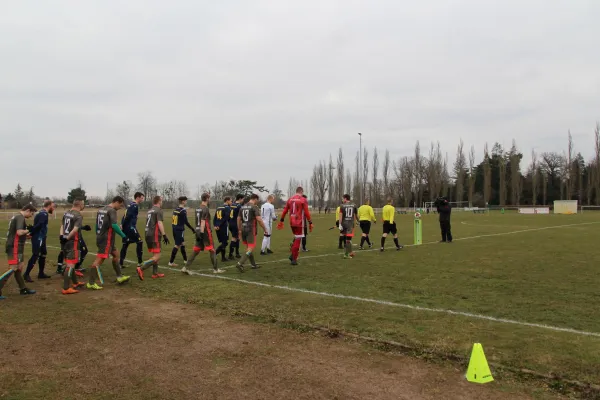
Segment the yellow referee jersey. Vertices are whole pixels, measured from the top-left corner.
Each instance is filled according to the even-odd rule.
[[[382,217],[383,221],[389,221],[390,223],[394,223],[394,220],[396,211],[394,206],[388,204],[383,207],[382,213]]]
[[[376,221],[373,208],[369,205],[363,205],[358,208],[358,213],[359,221]]]
[[[341,208],[342,207],[338,206],[335,213],[335,220],[338,221],[339,221],[340,214],[340,210]]]

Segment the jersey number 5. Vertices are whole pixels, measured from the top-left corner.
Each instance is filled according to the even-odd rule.
[[[106,215],[99,213],[97,217],[97,226],[98,232],[102,229],[104,217]]]

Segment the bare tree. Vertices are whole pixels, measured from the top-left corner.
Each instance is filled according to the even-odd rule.
[[[395,166],[395,171],[397,179],[400,185],[404,207],[410,207],[410,202],[413,196],[414,172],[415,164],[414,160],[407,157],[403,157]]]
[[[415,194],[416,196],[415,201],[415,205],[421,206],[422,202],[422,194],[423,190],[422,179],[422,174],[423,170],[422,166],[423,162],[420,147],[419,141],[417,141],[415,146],[414,155],[414,171],[415,189],[416,187]]]
[[[538,188],[539,184],[538,183],[538,175],[539,177],[537,155],[535,151],[536,150],[532,150],[531,159],[531,165],[530,169],[532,186],[532,205],[537,205]]]
[[[345,189],[345,193],[343,194],[352,194],[353,192],[353,185],[352,174],[349,168],[346,170]],[[341,196],[337,201],[339,203],[341,200]]]
[[[390,194],[390,159],[389,150],[386,149],[382,169],[383,188],[383,192],[384,198],[386,198],[391,195]]]
[[[116,186],[116,194],[126,200],[130,198],[131,192],[133,185],[131,181],[124,181]]]
[[[564,176],[566,192],[566,200],[570,200],[572,198],[573,190],[574,171],[573,170],[573,143],[572,136],[570,130],[568,132],[568,150],[565,158],[565,167]]]
[[[520,205],[520,200],[522,184],[521,179],[520,163],[521,157],[516,146],[516,142],[513,138],[511,149],[509,153],[510,172],[511,188],[511,201],[512,205]]]
[[[327,166],[324,161],[322,161],[314,167],[313,172],[313,177],[311,180],[314,196],[317,200],[319,211],[323,210],[325,203],[325,199],[328,187],[327,186],[328,181],[327,172]]]
[[[488,205],[491,198],[491,162],[487,142],[484,147],[484,201],[486,206]]]
[[[594,161],[593,161],[588,164],[586,168],[588,173],[587,172],[586,193],[586,203],[588,206],[591,205],[594,187],[595,173],[595,168]]]
[[[447,197],[450,198],[450,178],[448,170],[448,155],[446,152],[442,166],[442,175],[441,173],[442,181],[442,194]]]
[[[379,169],[379,157],[377,148],[375,147],[373,152],[372,165],[372,194],[371,198],[372,204],[376,207],[380,207],[380,184],[378,175]]]
[[[595,169],[594,167],[595,175],[594,183],[595,191],[595,204],[600,206],[600,122],[597,122],[595,132]]]
[[[429,156],[425,170],[425,176],[429,193],[429,200],[434,201],[440,194],[442,186],[442,178],[443,158],[439,141],[435,147],[432,141],[430,148]]]
[[[328,190],[327,203],[327,207],[331,207],[333,204],[333,200],[335,193],[334,194],[335,185],[334,176],[334,172],[335,166],[334,168],[333,160],[331,155],[330,153],[329,160],[327,167],[327,184]]]
[[[471,146],[469,157],[469,180],[468,195],[469,207],[473,207],[473,201],[475,181],[476,180],[475,171],[476,173],[475,166],[475,150],[474,146]]]
[[[359,199],[361,191],[361,186],[360,163],[360,154],[361,153],[357,152],[355,158],[355,168],[353,180],[353,183],[352,198],[357,199]]]
[[[501,152],[499,159],[499,205],[503,208],[506,204],[507,191],[506,176],[506,157]]]
[[[340,202],[344,193],[345,186],[344,183],[344,179],[345,169],[342,148],[339,148],[337,160],[336,170],[337,176],[337,183],[336,187],[337,191],[336,199],[332,205]]]
[[[151,171],[147,171],[138,173],[138,183],[137,190],[144,194],[145,197],[148,198],[155,195],[156,191],[156,179],[153,175]]]
[[[456,189],[455,200],[458,202],[462,202],[464,193],[464,185],[466,165],[466,160],[463,149],[464,145],[462,138],[458,144],[456,159],[454,165],[454,173],[456,185]]]
[[[368,188],[367,185],[369,173],[369,163],[368,158],[369,154],[367,149],[365,148],[363,151],[362,163],[363,163],[362,167],[361,186],[361,194],[362,194],[361,198],[356,198],[355,201],[364,201],[368,194],[367,191]]]
[[[542,168],[541,172],[542,198],[543,202],[542,203],[543,205],[547,205],[547,197],[548,177],[548,173],[544,170]]]

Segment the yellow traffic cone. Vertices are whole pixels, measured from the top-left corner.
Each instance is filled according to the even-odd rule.
[[[491,373],[481,344],[479,343],[475,343],[472,351],[467,372],[466,377],[469,382],[478,383],[486,383],[490,382],[494,380]]]

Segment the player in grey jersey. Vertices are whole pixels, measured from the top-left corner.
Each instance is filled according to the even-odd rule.
[[[30,218],[38,210],[32,205],[27,205],[21,209],[19,213],[10,220],[5,249],[8,261],[9,270],[0,275],[0,300],[6,299],[2,294],[2,289],[7,281],[13,274],[18,284],[22,295],[36,294],[36,290],[31,290],[26,287],[22,272],[24,265],[24,252],[25,242],[29,231],[26,225],[25,220]]]
[[[355,221],[358,222],[358,215],[357,208],[350,200],[350,195],[344,193],[343,202],[340,206],[339,227],[340,233],[345,236],[345,251],[344,258],[353,258],[354,254],[352,246],[352,239],[354,235],[354,231]]]

